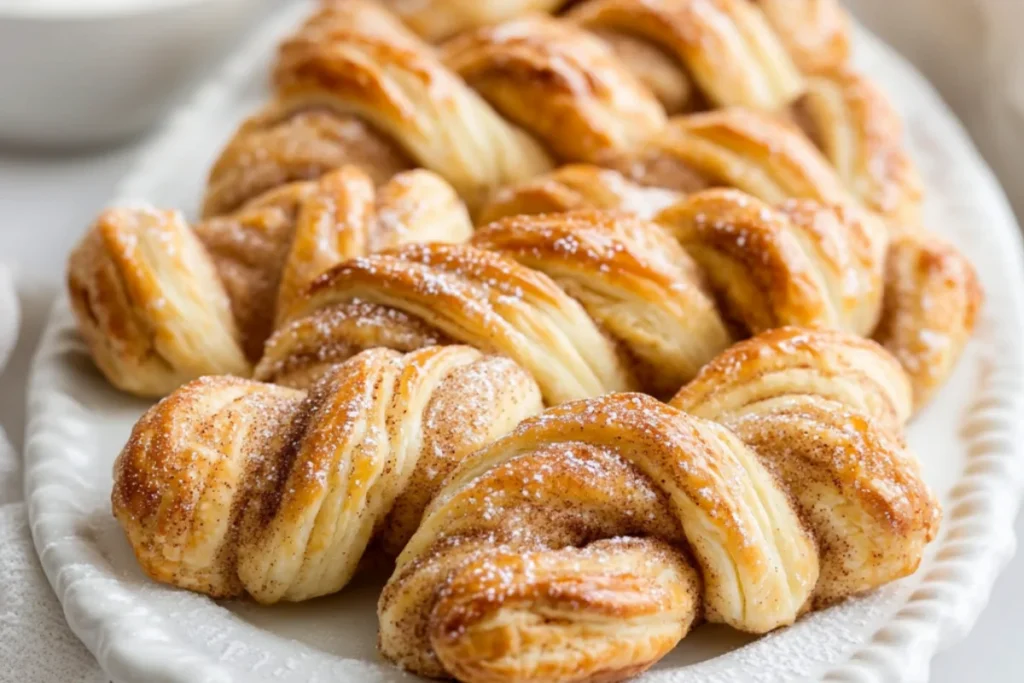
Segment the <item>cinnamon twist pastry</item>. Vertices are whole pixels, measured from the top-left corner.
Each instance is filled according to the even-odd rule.
[[[891,245],[887,256],[884,302],[881,322],[872,336],[882,344],[900,361],[911,382],[915,405],[918,409],[930,400],[951,374],[974,330],[983,298],[983,293],[975,270],[963,254],[951,244],[933,235],[918,233],[897,237]]]
[[[911,220],[920,201],[920,188],[909,160],[878,139],[900,131],[880,94],[852,72],[835,69],[806,81],[793,66],[760,8],[744,0],[592,0],[578,4],[560,21],[533,14],[465,33],[444,44],[437,53],[415,39],[391,15],[364,0],[336,0],[314,15],[282,48],[275,72],[276,98],[268,109],[244,125],[212,170],[205,209],[208,216],[233,207],[277,178],[316,172],[342,152],[352,154],[354,164],[380,157],[387,172],[411,162],[441,173],[474,208],[494,188],[531,179],[550,168],[551,161],[600,163],[639,174],[642,182],[687,190],[714,185],[737,186],[776,203],[795,195],[833,203],[857,200],[887,219]],[[699,105],[669,106],[669,110],[740,107],[792,116],[824,149],[856,193],[848,195],[816,153],[791,140],[803,137],[765,115],[725,111],[715,116],[677,119],[665,130],[665,111],[657,99],[664,70],[613,46],[648,40],[656,54],[672,54],[675,73],[698,80]],[[786,187],[784,196],[765,197],[753,188],[787,176],[787,164],[798,164],[797,177],[810,177],[815,189]],[[365,144],[312,143],[335,135],[325,123],[334,117],[336,127],[351,127],[357,140],[366,131]],[[828,24],[832,13],[802,1],[803,12]],[[300,150],[295,156],[275,151],[293,137]],[[774,170],[763,180],[747,165]],[[257,154],[255,148],[273,144],[269,153]],[[387,154],[387,144],[402,153]]]
[[[910,412],[910,391],[896,361],[874,343],[836,333],[784,329],[772,331],[728,349],[667,406],[640,394],[619,394],[555,406],[461,462],[426,510],[421,525],[406,546],[379,601],[381,652],[404,668],[420,674],[469,681],[618,681],[640,672],[662,657],[701,620],[760,634],[791,623],[802,614],[913,573],[938,526],[940,510],[898,434],[899,424]]]
[[[396,18],[368,0],[350,0],[327,5],[282,45],[274,76],[276,97],[265,110],[243,124],[211,171],[203,215],[216,215],[265,190],[265,181],[284,175],[313,174],[332,162],[338,154],[353,153],[348,162],[361,165],[381,157],[390,162],[388,172],[410,159],[417,165],[433,170],[450,182],[465,200],[472,202],[483,198],[493,188],[550,170],[552,162],[539,143],[500,116],[473,90],[441,63],[433,49],[407,32]],[[288,143],[293,138],[320,142],[304,164],[294,161]],[[322,121],[333,119],[335,127],[354,126],[353,140],[342,144],[322,141],[335,135]],[[281,146],[282,153],[256,154],[267,140]],[[395,151],[381,155],[380,147]],[[315,148],[309,142],[304,150]]]
[[[217,213],[263,188],[260,179],[291,176],[298,168],[314,173],[330,158],[316,159],[303,143],[294,160],[272,151],[257,160],[253,147],[274,140],[321,138],[324,118],[352,123],[358,132],[370,125],[417,163],[443,175],[475,206],[489,189],[535,177],[549,166],[546,153],[561,161],[629,165],[651,184],[678,186],[680,179],[650,172],[649,166],[666,166],[688,179],[679,190],[718,184],[746,188],[761,181],[745,165],[774,166],[775,183],[791,162],[798,165],[797,175],[811,178],[816,190],[765,198],[776,203],[795,195],[833,203],[852,200],[815,153],[791,141],[802,137],[764,115],[726,111],[715,116],[677,119],[665,130],[665,112],[643,80],[660,70],[637,64],[608,48],[609,35],[648,40],[678,58],[677,72],[699,74],[703,107],[727,108],[736,105],[769,112],[789,111],[829,155],[866,207],[885,216],[911,217],[921,195],[911,163],[877,139],[899,133],[898,122],[874,88],[846,69],[805,81],[791,64],[759,8],[742,0],[592,0],[576,5],[562,21],[531,15],[465,33],[442,45],[438,54],[408,34],[392,16],[363,0],[340,0],[327,5],[282,46],[275,75],[277,97],[268,110],[244,125],[211,172],[206,213]],[[389,172],[408,160],[383,154],[378,134],[366,135],[374,154],[348,146],[356,164],[377,155]],[[731,171],[726,156],[739,168]]]
[[[874,335],[902,362],[914,385],[915,405],[921,407],[947,379],[972,334],[983,297],[977,275],[967,258],[951,244],[923,230],[920,221],[922,194],[920,177],[904,146],[900,119],[889,101],[868,81],[843,69],[826,78],[811,79],[809,90],[797,106],[802,128],[816,139],[838,176],[797,131],[748,112],[722,110],[675,119],[632,157],[620,161],[617,167],[634,180],[646,185],[689,191],[709,184],[734,186],[774,204],[792,196],[845,206],[860,205],[883,222],[891,236],[885,290],[885,315]],[[501,201],[514,204],[517,189],[505,190]]]
[[[778,11],[735,0],[657,0],[593,0],[575,5],[562,20],[531,16],[464,33],[434,52],[378,6],[363,0],[329,2],[283,45],[275,72],[276,99],[265,111],[243,126],[212,170],[204,211],[210,216],[231,210],[280,181],[316,176],[345,158],[369,166],[379,179],[410,165],[425,165],[447,177],[476,210],[490,189],[514,181],[477,215],[491,220],[514,209],[621,208],[650,218],[676,198],[671,192],[692,192],[716,186],[737,187],[777,207],[794,198],[812,200],[835,209],[801,208],[802,215],[826,216],[825,225],[848,222],[860,206],[885,223],[891,234],[919,233],[920,183],[902,144],[898,119],[884,98],[861,78],[838,66],[789,87],[790,78],[756,70],[787,59],[785,50],[768,47],[773,33],[765,19]],[[923,237],[914,243],[919,290],[949,297],[941,308],[948,316],[926,318],[903,282],[889,282],[888,324],[881,327],[878,336],[908,367],[922,402],[951,369],[971,331],[980,295],[971,267],[951,248]],[[675,55],[675,70],[703,70],[707,86],[697,84],[702,107],[743,100],[766,110],[784,108],[798,126],[750,109],[723,108],[666,121],[656,98],[635,76],[656,73],[623,56],[617,36],[646,40]],[[832,326],[869,333],[877,308],[855,302],[871,300],[873,278],[861,278],[869,289],[848,306],[830,274],[845,269],[833,264],[802,291],[832,290],[833,314],[777,317],[783,322]],[[851,242],[872,247],[837,251],[816,218],[796,231],[812,261],[867,263],[879,241],[870,219],[858,217],[870,239],[853,238]],[[357,343],[334,344],[329,355],[350,353],[372,337],[383,335],[403,349],[426,337],[443,337],[403,323],[400,335],[384,319]],[[594,186],[583,184],[590,171],[568,170],[545,176],[554,159],[600,162],[653,189],[639,189],[611,173],[602,173]],[[716,291],[753,289],[734,257],[728,270],[709,268]],[[806,1],[791,18],[795,23],[816,16],[823,27],[837,25],[823,3]],[[272,324],[266,324],[246,348],[251,361]],[[768,310],[759,321],[742,320],[738,327],[759,330],[773,317]],[[721,94],[711,101],[706,91],[721,86]],[[726,318],[744,317],[725,306]],[[768,63],[751,55],[774,54]],[[780,65],[779,74],[797,71]]]
[[[180,213],[149,208],[120,208],[104,211],[69,258],[68,287],[79,328],[99,368],[116,387],[141,396],[162,396],[189,380],[207,374],[248,375],[275,323],[277,316],[311,280],[335,263],[385,247],[412,241],[463,240],[472,231],[466,211],[452,189],[438,177],[424,170],[402,172],[376,190],[370,176],[358,168],[344,167],[315,181],[293,183],[262,194],[231,215],[209,219],[190,227]]]
[[[478,212],[477,217],[481,226],[509,216],[566,212],[579,209],[613,210],[628,213],[649,220],[662,210],[682,199],[682,193],[665,188],[644,186],[634,182],[615,170],[587,164],[569,164],[558,168],[551,172],[520,183],[503,187],[494,193]]]
[[[112,507],[145,573],[155,580],[221,598],[248,595],[262,603],[302,600],[339,591],[350,579],[371,542],[395,555],[416,528],[424,508],[446,476],[465,455],[495,440],[541,408],[538,389],[524,371],[507,359],[484,355],[463,346],[425,348],[406,355],[383,349],[368,351],[327,370],[308,392],[229,377],[206,377],[186,384],[152,408],[140,419],[115,465]]]
[[[795,62],[804,72],[815,73],[826,71],[845,62],[849,52],[849,19],[837,0],[754,0],[751,4],[759,8]],[[555,12],[568,5],[586,5],[590,2],[572,3],[565,0],[504,0],[481,3],[464,0],[382,0],[383,4],[398,15],[413,31],[431,41],[441,40],[471,28],[495,24],[531,12]],[[735,8],[727,3],[704,2],[703,6],[693,6],[693,11],[702,9],[705,13]],[[648,51],[650,61],[657,60],[656,53]],[[748,4],[741,0],[734,5]]]
[[[785,204],[791,197],[841,207],[841,211],[857,213],[854,207],[865,206],[881,223],[866,218],[866,230],[875,246],[887,241],[877,233],[886,225],[891,236],[886,262],[884,317],[876,330],[869,324],[845,328],[876,336],[903,364],[914,385],[915,405],[921,407],[947,379],[973,332],[983,296],[973,266],[955,247],[920,228],[920,181],[904,147],[898,118],[886,99],[864,81],[844,92],[858,97],[840,97],[835,90],[809,93],[803,108],[838,122],[830,142],[822,145],[843,176],[842,180],[797,129],[745,110],[721,110],[672,119],[666,128],[631,156],[616,162],[623,175],[586,166],[555,172],[503,189],[479,213],[492,219],[503,215],[596,207],[617,209],[649,216],[650,209],[637,211],[641,202],[660,209],[669,199],[650,191],[660,188],[689,193],[714,184],[736,187],[772,204]],[[746,278],[738,278],[735,286],[742,286]]]
[[[602,36],[630,69],[649,84],[670,113],[692,110],[704,105],[714,107],[739,106],[768,111],[782,111],[799,95],[803,86],[801,76],[763,13],[749,0],[590,0],[578,4],[568,12],[567,19]]]
[[[902,148],[899,120],[876,87],[841,63],[845,60],[845,16],[835,3],[800,1],[752,3],[745,0],[589,0],[573,5],[561,23],[582,27],[603,39],[623,66],[654,92],[668,112],[737,107],[792,116],[820,146],[862,203],[897,227],[917,222],[921,191],[916,172]],[[530,17],[480,29],[459,36],[441,47],[447,63],[475,87],[480,72],[487,74],[480,92],[503,114],[535,105],[536,76],[520,80],[519,73],[509,75],[510,45],[521,47],[526,39],[547,37],[555,24]],[[814,75],[805,79],[782,45],[795,42],[796,26],[812,41],[828,47],[815,56],[806,50],[795,49]],[[530,72],[537,73],[536,64],[552,63],[554,54],[535,51]],[[653,131],[634,124],[637,143],[651,139]],[[594,161],[585,154],[558,154],[562,160]],[[602,73],[596,62],[588,65],[591,73]],[[617,87],[633,97],[631,87]],[[559,120],[539,115],[542,121]],[[558,29],[568,37],[568,28]]]
[[[265,381],[285,381],[293,373],[300,373],[314,349],[332,359],[368,345],[445,338],[510,356],[535,376],[549,404],[638,388],[663,397],[673,392],[736,336],[788,324],[849,329],[863,335],[875,326],[881,303],[881,251],[863,224],[839,210],[792,202],[777,210],[734,190],[715,190],[694,195],[663,211],[657,218],[667,228],[620,213],[586,211],[505,218],[479,229],[467,245],[411,245],[340,264],[319,278],[288,313],[289,321],[270,338],[255,377]],[[409,317],[437,333],[426,334],[409,322]]]
[[[434,170],[449,180],[474,207],[494,187],[527,180],[549,169],[551,161],[621,164],[639,148],[640,157],[668,156],[664,163],[708,183],[734,185],[740,174],[713,160],[727,148],[743,162],[748,151],[762,167],[764,151],[781,134],[779,169],[796,153],[801,167],[821,164],[794,150],[779,124],[723,116],[710,125],[730,128],[729,139],[710,138],[709,121],[684,119],[657,139],[667,120],[656,96],[668,89],[692,92],[699,101],[680,106],[660,98],[669,112],[694,109],[743,107],[792,117],[819,143],[863,205],[893,223],[912,223],[920,202],[920,183],[898,143],[900,125],[881,95],[862,78],[839,64],[806,80],[792,63],[767,17],[776,17],[778,25],[814,27],[803,35],[828,36],[844,33],[842,12],[830,2],[799,0],[785,13],[778,3],[740,0],[591,0],[575,4],[562,20],[530,15],[463,33],[434,51],[411,35],[393,16],[365,0],[334,0],[309,19],[281,49],[275,73],[276,97],[267,110],[245,123],[211,172],[205,212],[208,216],[232,209],[277,178],[311,175],[347,153],[357,165],[379,159],[383,174],[413,163]],[[490,3],[480,13],[518,14],[512,3]],[[693,86],[666,87],[669,71],[698,82]],[[646,53],[670,56],[674,66],[663,68]],[[838,202],[838,188],[823,188],[821,200]],[[459,7],[430,9],[432,17],[460,13]],[[298,152],[285,154],[288,139],[294,139]],[[705,154],[677,151],[679,147],[705,149]],[[337,128],[352,131],[342,143]],[[650,45],[647,53],[635,46],[638,40]],[[745,183],[758,182],[747,173]]]

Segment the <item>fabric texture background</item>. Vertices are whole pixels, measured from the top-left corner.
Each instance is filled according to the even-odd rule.
[[[77,640],[65,624],[60,607],[39,565],[29,531],[25,504],[21,500],[22,495],[20,458],[4,432],[0,428],[0,664],[0,680],[20,680],[44,683],[71,681],[98,681],[105,680],[89,653]],[[17,338],[20,316],[12,278],[8,270],[0,264],[0,371],[6,365]]]

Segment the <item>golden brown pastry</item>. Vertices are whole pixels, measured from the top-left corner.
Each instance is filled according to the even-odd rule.
[[[569,0],[489,0],[482,2],[475,0],[379,0],[382,4],[397,15],[415,32],[432,42],[444,39],[466,30],[497,23],[533,12],[554,12]]]
[[[679,201],[682,197],[681,193],[669,189],[639,185],[615,170],[587,164],[572,164],[559,167],[549,173],[515,184],[504,187],[493,193],[477,213],[477,223],[484,225],[505,217],[527,214],[557,213],[581,209],[593,209],[621,211],[646,219],[652,218],[663,209]]]
[[[348,127],[353,134],[342,143],[334,142],[333,130],[325,134],[332,139],[330,154],[351,155],[345,162],[370,165],[383,158],[386,172],[411,162],[442,175],[470,203],[494,188],[544,172],[552,163],[539,143],[502,117],[439,60],[433,49],[407,32],[396,18],[368,0],[349,0],[330,4],[309,19],[296,35],[282,45],[274,74],[275,98],[265,109],[241,127],[211,171],[204,213],[209,216],[262,190],[261,178],[297,173],[315,173],[332,156],[324,151],[306,166],[285,155],[259,159],[254,172],[246,150],[259,149],[262,137],[280,139],[287,153],[289,140],[323,139],[326,120],[335,119],[334,127]]]
[[[748,330],[758,331],[785,324],[819,325],[869,335],[878,323],[883,287],[883,265],[889,240],[882,226],[852,205],[826,205],[810,200],[788,199],[774,208],[757,199],[734,190],[703,190],[683,199],[679,193],[638,185],[613,170],[584,165],[572,165],[496,193],[479,214],[492,220],[514,215],[562,212],[591,207],[619,211],[651,219],[669,231],[699,265],[729,320],[741,321]]]
[[[975,327],[977,313],[983,297],[977,276],[968,259],[951,244],[925,231],[921,224],[922,187],[918,173],[905,147],[900,117],[888,100],[871,82],[848,70],[842,69],[809,80],[810,88],[798,106],[800,123],[816,141],[860,203],[881,218],[893,236],[888,252],[884,316],[874,336],[898,358],[912,381],[916,407],[923,406],[950,375]]]
[[[700,93],[703,104],[713,107],[738,106],[773,112],[783,111],[803,90],[801,75],[763,13],[749,0],[588,0],[573,7],[566,16],[570,20],[606,39],[626,65],[663,97],[662,102],[671,114],[697,108],[698,102],[683,100],[673,93],[686,93],[691,99]],[[669,70],[661,68],[662,54],[672,59],[679,85],[667,87]],[[645,78],[644,74],[656,75],[657,80]],[[645,51],[639,46],[644,43],[650,47]]]
[[[733,5],[754,4],[763,12],[763,20],[770,25],[795,62],[803,72],[816,73],[837,67],[846,61],[849,51],[849,20],[838,0],[755,0],[751,3],[738,0]],[[431,41],[439,41],[468,29],[499,23],[531,12],[554,12],[566,7],[585,7],[600,0],[582,0],[576,3],[565,0],[496,0],[485,2],[438,0],[380,0],[388,9],[397,14],[413,31]],[[689,0],[663,1],[656,3],[632,3],[634,14],[680,7],[689,12],[739,12],[728,2],[705,0],[699,4]],[[616,32],[613,39],[628,37],[628,32]]]
[[[776,208],[749,224],[773,225],[730,232],[738,213],[719,230],[713,223],[664,220],[700,265],[702,286],[708,285],[721,306],[717,317],[737,335],[784,323],[833,327],[869,334],[878,316],[877,290],[883,221],[890,235],[919,234],[918,254],[955,265],[962,277],[942,280],[948,268],[933,267],[910,283],[892,280],[900,269],[890,268],[888,320],[877,334],[906,364],[921,397],[926,396],[953,364],[970,333],[980,294],[969,264],[944,244],[936,245],[920,231],[920,181],[904,147],[898,117],[878,90],[844,65],[846,18],[832,1],[796,0],[787,13],[780,3],[739,0],[588,0],[573,4],[560,19],[530,14],[493,25],[485,16],[519,15],[514,2],[490,5],[467,19],[470,28],[434,50],[378,4],[363,0],[333,0],[325,5],[282,45],[274,73],[275,99],[240,129],[211,171],[204,211],[209,218],[233,211],[282,182],[317,177],[342,162],[359,164],[377,184],[408,167],[422,165],[447,178],[483,222],[511,214],[614,207],[650,219],[683,194],[715,187],[737,187]],[[223,359],[237,335],[248,362],[258,358],[275,319],[281,249],[249,260],[278,264],[269,269],[247,265],[234,277],[218,264],[236,318],[233,332],[220,304],[200,314],[202,330],[216,327],[216,367],[238,366]],[[448,336],[422,322],[394,321],[376,311],[372,325],[354,335],[340,315],[330,320],[346,332],[322,348],[332,362],[378,341],[403,349]],[[942,292],[951,315],[914,330],[926,317],[912,309],[915,295]],[[626,343],[626,363],[643,386],[661,352],[638,351]],[[687,94],[684,109],[713,107],[708,111],[666,120],[662,104],[668,91]],[[922,343],[906,341],[928,330],[949,341],[941,363],[933,364]],[[211,365],[198,347],[159,368],[175,386],[176,365]],[[695,355],[663,376],[668,391],[694,370]],[[552,164],[561,160],[598,162],[625,175],[573,165],[551,172]],[[304,363],[277,360],[275,373],[303,372]],[[291,335],[309,358],[317,353],[296,326]],[[302,282],[286,278],[281,297],[294,298]],[[460,13],[453,4],[435,14],[442,24]],[[94,347],[104,345],[119,331],[91,335]],[[718,348],[701,341],[702,362]],[[419,10],[398,2],[407,18]],[[759,239],[755,244],[738,244],[738,237]],[[809,75],[799,74],[791,55]],[[273,275],[251,279],[250,271]]]
[[[913,573],[937,529],[941,511],[898,433],[910,409],[910,392],[897,362],[874,343],[836,333],[788,329],[772,331],[735,346],[716,359],[667,406],[639,394],[619,394],[564,404],[525,421],[507,436],[463,460],[425,511],[423,521],[402,552],[378,605],[381,651],[388,659],[415,673],[470,682],[533,681],[619,681],[642,671],[662,657],[699,621],[722,623],[755,634],[789,624],[807,612]]]
[[[951,373],[975,327],[976,314],[983,298],[977,275],[967,258],[953,246],[926,232],[920,224],[921,181],[903,143],[900,122],[890,103],[869,82],[845,70],[811,80],[812,88],[798,106],[800,126],[816,138],[828,161],[794,127],[746,110],[722,110],[674,118],[662,132],[634,154],[618,160],[615,165],[632,180],[645,185],[689,192],[712,185],[734,186],[775,205],[793,197],[809,199],[856,213],[855,206],[863,207],[890,233],[885,295],[885,315],[874,335],[899,359],[913,382],[916,406],[920,408]],[[871,218],[863,217],[868,233],[876,236],[880,228]],[[512,204],[514,189],[504,191],[504,201]],[[750,286],[750,279],[737,279],[734,286]],[[871,335],[871,327],[846,327]]]
[[[262,603],[302,600],[338,591],[350,580],[369,545],[375,543],[388,553],[397,553],[416,527],[423,510],[445,477],[467,453],[493,441],[541,408],[539,392],[527,374],[508,359],[483,355],[464,346],[429,347],[404,355],[385,349],[370,350],[329,369],[305,391],[227,377],[206,377],[187,384],[154,406],[141,418],[115,464],[112,506],[144,572],[155,580],[221,598],[248,595]]]
[[[580,161],[598,163],[621,154],[647,139],[663,127],[666,120],[664,110],[649,90],[627,70],[609,49],[592,35],[569,22],[533,15],[460,35],[442,46],[441,53],[446,64],[507,119],[527,130],[561,161]]]
[[[710,187],[735,187],[770,203],[777,204],[792,198],[809,199],[827,204],[853,205],[857,203],[829,163],[799,129],[785,122],[749,109],[730,108],[673,118],[665,128],[643,145],[616,160],[613,166],[638,183],[685,192],[691,192]]]
[[[807,133],[816,143],[831,163],[844,183],[866,208],[880,216],[894,234],[920,228],[923,192],[918,172],[904,146],[902,126],[899,116],[887,99],[871,82],[846,68],[808,80],[808,89],[797,106],[797,119]]]
[[[748,185],[765,184],[748,165],[771,168],[768,181],[786,176],[786,164],[799,157],[799,175],[821,185],[820,159],[810,160],[789,141],[798,135],[766,116],[738,122],[740,114],[677,120],[663,133],[666,112],[738,106],[796,120],[834,163],[855,198],[890,222],[913,223],[920,203],[919,181],[899,142],[899,122],[879,92],[844,65],[846,17],[832,0],[799,0],[783,4],[742,0],[588,0],[574,4],[560,20],[534,14],[507,20],[527,8],[512,1],[468,13],[461,5],[393,3],[397,12],[416,25],[419,13],[476,26],[504,16],[506,21],[465,31],[434,50],[411,34],[393,15],[369,0],[336,0],[325,4],[281,48],[274,75],[275,101],[241,128],[211,172],[205,215],[230,210],[277,179],[313,176],[341,156],[358,165],[373,165],[383,177],[411,163],[439,172],[474,208],[496,187],[527,181],[550,168],[551,160],[615,165],[631,163],[653,183],[691,191],[700,182],[739,187],[775,203],[794,196],[838,203],[838,188],[784,187],[785,196],[768,197]],[[782,45],[790,44],[814,76],[805,80]],[[666,101],[678,95],[685,103]]]
[[[412,245],[341,264],[322,275],[287,314],[289,321],[270,338],[255,377],[273,382],[303,369],[295,362],[319,347],[345,352],[371,344],[446,339],[511,356],[536,378],[549,404],[637,388],[662,396],[672,393],[736,336],[788,324],[840,328],[866,335],[875,325],[881,307],[883,243],[858,219],[840,209],[795,202],[776,209],[736,190],[712,190],[689,197],[659,213],[654,223],[616,212],[580,211],[504,218],[477,230],[468,245]],[[409,316],[437,332],[431,335],[409,324]]]
[[[232,213],[248,201],[270,190],[291,182],[316,179],[329,172],[345,165],[355,165],[368,174],[376,184],[382,184],[398,173],[414,166],[402,150],[366,123],[355,116],[338,116],[316,108],[292,113],[283,103],[273,103],[246,121],[221,153],[210,172],[202,209],[203,216],[208,218]]]
[[[315,181],[297,182],[265,193],[230,215],[208,219],[191,228],[178,212],[143,208],[116,208],[103,213],[73,252],[68,263],[68,287],[77,323],[99,368],[116,387],[141,396],[162,396],[189,380],[207,374],[248,375],[274,325],[276,315],[317,275],[340,261],[384,247],[412,241],[465,240],[472,229],[465,209],[451,188],[438,177],[424,170],[402,172],[376,190],[370,176],[356,167],[344,167]]]
[[[919,199],[913,168],[902,154],[875,139],[899,128],[883,99],[858,76],[836,65],[825,75],[806,81],[789,59],[768,18],[820,35],[833,34],[842,13],[826,1],[800,0],[789,18],[773,4],[738,0],[590,0],[575,4],[561,20],[534,14],[463,32],[435,51],[411,35],[393,16],[368,0],[337,0],[327,4],[282,45],[275,73],[276,98],[267,109],[242,126],[211,173],[206,205],[207,216],[232,208],[276,178],[313,175],[339,156],[380,168],[382,176],[412,162],[440,173],[475,208],[495,187],[525,182],[550,169],[551,160],[611,165],[645,182],[687,191],[710,185],[736,186],[776,203],[794,195],[835,204],[855,197],[883,216],[912,216]],[[848,195],[797,133],[773,118],[791,115],[819,142],[855,193]],[[741,105],[749,109],[675,119],[668,127],[660,98],[669,111]],[[665,101],[664,91],[686,92],[691,101],[679,106]],[[421,8],[439,16],[460,15],[459,7],[434,8],[428,3]],[[495,16],[521,13],[509,4],[493,8]],[[697,85],[673,85],[673,68],[683,80],[695,77]],[[789,163],[799,166],[795,178],[787,182]],[[769,198],[764,184],[782,185]],[[412,6],[401,5],[398,12],[417,14]],[[294,140],[296,154],[288,154],[288,140]],[[338,128],[352,133],[339,141]],[[272,152],[258,153],[265,143]]]
[[[759,200],[735,190],[710,190],[695,194],[661,212],[653,219],[668,230],[701,267],[729,318],[743,321],[746,329],[754,332],[792,324],[799,320],[801,324],[849,331],[862,336],[869,335],[878,322],[882,301],[884,264],[887,241],[879,226],[852,207],[822,205],[809,200],[787,200],[774,210]]]
[[[850,52],[850,20],[839,0],[753,0],[760,8],[800,70],[809,74],[825,73],[841,67],[848,60]]]
[[[963,254],[945,241],[932,235],[918,233],[898,237],[892,242],[887,257],[884,305],[881,321],[873,336],[899,360],[910,379],[913,389],[915,406],[919,408],[929,401],[951,374],[975,327],[983,296],[976,272]]]

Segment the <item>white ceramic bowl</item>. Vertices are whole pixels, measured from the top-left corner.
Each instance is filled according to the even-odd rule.
[[[83,146],[104,144],[137,135],[161,118],[181,93],[209,64],[211,58],[237,40],[237,33],[265,4],[265,0],[0,0],[0,142],[22,146]]]

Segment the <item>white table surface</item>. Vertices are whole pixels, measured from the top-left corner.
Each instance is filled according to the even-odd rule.
[[[86,226],[111,195],[115,184],[131,163],[134,150],[130,146],[118,150],[72,156],[29,154],[0,150],[0,260],[14,267],[24,316],[24,324],[18,346],[8,369],[0,377],[0,421],[17,448],[21,447],[24,430],[24,387],[31,355],[40,334],[50,300],[62,284],[66,255]],[[938,656],[934,662],[932,679],[935,683],[973,681],[996,683],[1024,680],[1024,643],[1020,616],[1024,613],[1024,554],[1018,554],[995,587],[991,603],[968,638]],[[17,680],[38,683],[76,683],[68,679],[59,682],[42,680],[39,672],[19,671],[16,678],[4,679],[10,672],[0,670],[0,680]],[[79,681],[96,682],[98,672],[83,672]],[[1017,536],[1024,538],[1024,515],[1016,524]]]

